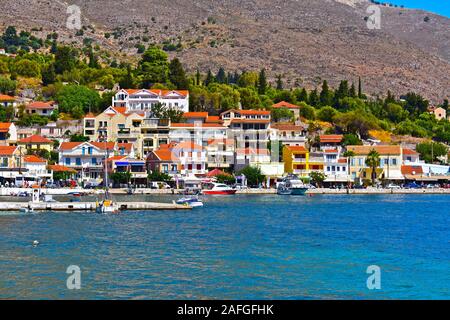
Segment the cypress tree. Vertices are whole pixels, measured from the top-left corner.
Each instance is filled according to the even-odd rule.
[[[320,102],[317,89],[315,89],[310,93],[309,98],[309,103],[311,106],[318,107]]]
[[[265,71],[264,67],[260,72],[258,82],[258,92],[260,95],[264,95],[266,93],[267,87],[267,80],[265,72]]]
[[[175,85],[178,89],[183,89],[185,90],[189,88],[189,82],[187,78],[183,67],[180,61],[176,58],[175,58],[170,62],[169,67],[169,79],[171,83]]]
[[[320,105],[323,106],[330,106],[332,103],[332,99],[331,92],[330,92],[328,84],[326,80],[324,80],[322,85],[322,89],[320,95]]]
[[[361,77],[359,77],[358,82],[358,96],[361,100],[363,98],[362,85]]]
[[[283,86],[282,77],[280,73],[278,76],[277,74],[277,79],[276,83],[277,83],[276,89],[279,90],[283,90]]]
[[[222,84],[226,83],[226,75],[225,70],[221,67],[220,67],[216,76],[216,80],[217,82]]]
[[[209,68],[207,75],[206,80],[205,78],[204,85],[206,86],[210,85],[209,84],[214,82],[214,76],[213,76],[211,71]]]

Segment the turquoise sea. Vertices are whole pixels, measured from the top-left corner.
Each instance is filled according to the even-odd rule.
[[[113,217],[88,213],[47,213],[28,215],[22,214],[0,213],[0,298],[39,299],[450,299],[450,195],[384,195],[291,197],[274,196],[250,196],[204,197],[206,207],[187,212],[162,211],[150,212],[127,212]],[[66,268],[75,264],[81,268],[81,290],[69,290],[66,286]],[[366,285],[367,276],[366,270],[371,264],[381,267],[381,290],[369,290]],[[146,198],[146,200],[172,201],[173,197],[164,196]],[[33,240],[39,240],[40,246],[32,247]]]

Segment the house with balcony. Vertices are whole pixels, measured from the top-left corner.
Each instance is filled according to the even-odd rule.
[[[59,148],[59,164],[77,171],[76,177],[80,182],[97,181],[102,181],[104,172],[104,160],[115,153],[116,149],[116,142],[62,142]]]
[[[342,135],[320,135],[319,138],[319,146],[320,150],[324,151],[327,150],[339,150],[339,151],[343,148],[341,147],[343,140],[344,136]]]
[[[403,163],[407,165],[412,164],[420,164],[421,162],[420,158],[420,154],[414,150],[409,148],[403,148],[402,152],[403,156]]]
[[[375,150],[379,155],[380,163],[376,171],[377,180],[390,181],[399,181],[404,179],[401,171],[401,167],[403,162],[403,156],[402,147],[398,145],[377,145],[375,146],[347,146],[347,151],[353,152],[354,156],[350,158],[350,175],[352,180],[361,183],[365,181],[371,180],[372,174],[372,169],[367,166],[366,161],[367,157],[372,150]]]
[[[217,169],[230,168],[234,168],[235,156],[235,152],[234,141],[231,139],[210,139],[206,147],[205,147],[208,160],[208,168],[211,169],[215,168]]]
[[[251,148],[255,150],[260,149],[264,150],[268,148],[268,143],[270,135],[270,128],[271,116],[270,111],[260,110],[228,110],[220,115],[221,120],[223,121],[223,125],[228,128],[228,138],[235,140],[236,149],[246,149]]]
[[[25,112],[30,115],[36,114],[40,116],[49,117],[53,114],[55,110],[57,110],[58,106],[55,101],[44,102],[40,101],[36,101],[28,104],[25,108]]]
[[[53,151],[53,145],[54,145],[53,141],[41,136],[37,135],[32,135],[25,138],[18,140],[17,143],[18,146],[21,147],[29,152],[34,151],[45,150],[49,152]]]
[[[146,161],[136,159],[131,156],[116,155],[111,157],[107,159],[107,163],[108,173],[130,173],[130,182],[134,185],[147,185],[147,179],[148,175],[147,170]]]
[[[272,123],[270,129],[270,141],[279,141],[280,145],[295,146],[305,146],[306,144],[307,129],[303,126],[289,123]]]
[[[141,131],[141,139],[138,141],[137,148],[141,152],[137,152],[145,159],[147,158],[151,151],[159,149],[161,145],[167,145],[170,141],[169,137],[170,129],[170,119],[145,118],[142,124]]]
[[[172,90],[150,89],[120,89],[112,99],[112,107],[124,107],[127,112],[145,112],[149,114],[148,117],[151,118],[152,108],[159,104],[163,105],[164,107],[178,110],[184,112],[189,112],[189,91],[185,90]]]
[[[17,128],[14,123],[0,123],[0,145],[8,145],[16,143],[18,138],[17,133]]]
[[[52,139],[59,139],[63,137],[64,133],[61,127],[60,128],[56,122],[51,122],[47,124],[47,125],[37,128],[37,134],[38,134],[47,138]]]
[[[0,183],[3,185],[5,182],[14,183],[15,178],[22,175],[24,170],[23,165],[21,161],[22,154],[17,146],[0,146]]]
[[[314,171],[320,172],[324,173],[324,166],[325,164],[323,152],[310,152],[303,146],[284,146],[283,151],[283,159],[285,166],[285,172],[295,174],[301,177],[308,177]]]
[[[127,112],[124,107],[110,107],[98,115],[88,114],[83,121],[83,132],[86,137],[89,137],[90,141],[96,141],[100,142],[109,141],[116,141],[119,143],[131,143],[138,145],[141,139],[141,128],[145,118],[144,113],[134,112]],[[140,148],[137,148],[138,153],[140,157]]]
[[[24,169],[24,175],[25,181],[33,182],[38,183],[43,181],[52,179],[52,171],[47,168],[48,161],[37,156],[33,155],[28,155],[23,157],[22,161]]]
[[[167,145],[163,145],[157,150],[151,151],[147,159],[147,163],[150,170],[154,171],[154,170],[174,176],[178,174],[185,177],[190,176],[203,176],[207,174],[207,164],[208,160],[206,154],[206,152],[203,147],[192,142],[187,142],[173,143],[173,142]]]
[[[271,163],[271,157],[269,149],[255,149],[250,147],[248,148],[236,148],[235,154],[234,171],[238,171],[248,166],[254,167],[258,167],[262,165],[266,165]]]
[[[0,107],[5,107],[3,108],[12,107],[16,107],[17,103],[16,102],[16,98],[8,95],[2,94],[0,94]]]
[[[282,102],[277,103],[272,106],[272,109],[287,109],[293,112],[294,113],[294,117],[297,119],[300,117],[301,113],[301,107],[297,105],[292,104],[285,101],[280,101]]]
[[[347,185],[351,180],[349,173],[348,158],[342,157],[341,150],[337,149],[327,149],[323,152],[324,172],[326,176],[325,184],[334,185]]]
[[[203,147],[207,146],[209,141],[213,139],[226,139],[228,128],[219,123],[203,123],[197,122],[195,123],[171,123],[170,126],[169,141],[171,142],[180,143],[186,141],[193,141],[197,144]]]

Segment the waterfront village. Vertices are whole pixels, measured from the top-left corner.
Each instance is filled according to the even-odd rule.
[[[246,109],[232,109],[216,115],[189,111],[189,90],[133,89],[119,89],[112,99],[110,107],[98,114],[88,113],[80,120],[59,120],[40,126],[19,126],[12,122],[0,123],[0,182],[2,186],[30,186],[38,184],[44,187],[69,187],[102,188],[106,170],[112,187],[177,188],[198,187],[202,182],[216,180],[242,188],[255,188],[264,189],[275,188],[278,181],[289,174],[293,174],[317,187],[336,188],[362,188],[372,186],[393,188],[404,187],[446,187],[450,176],[447,155],[442,157],[440,164],[424,162],[412,143],[387,144],[375,139],[362,140],[357,146],[345,143],[344,135],[334,134],[312,130],[301,116],[301,106],[282,101],[272,106],[272,110],[282,109],[293,111],[294,119],[273,119],[271,111]],[[26,113],[49,117],[59,108],[56,102],[28,101],[25,108]],[[181,120],[176,122],[156,117],[153,109],[162,107],[184,112]],[[4,107],[19,105],[15,96],[0,95],[0,104]],[[51,163],[42,156],[43,152],[56,154],[56,158]],[[79,141],[70,141],[68,133],[84,137]],[[429,111],[442,118],[443,108]]]

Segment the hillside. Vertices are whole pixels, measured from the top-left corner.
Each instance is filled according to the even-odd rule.
[[[61,1],[39,0],[1,0],[0,5],[0,20],[3,26],[12,24],[21,28],[43,27],[42,36],[51,31],[57,31],[61,40],[81,42],[84,37],[94,38],[104,47],[130,57],[136,56],[136,43],[165,43],[171,51],[172,56],[177,55],[191,72],[198,68],[204,72],[224,66],[228,71],[267,68],[272,79],[278,74],[283,74],[288,86],[300,85],[310,88],[316,86],[325,78],[334,86],[342,79],[356,80],[360,75],[363,79],[366,92],[373,94],[385,93],[389,89],[398,94],[414,91],[437,103],[450,96],[450,19],[418,10],[382,7],[382,30],[369,30],[364,19],[369,2],[365,0],[242,0],[192,0],[124,0],[120,1],[100,0],[75,0],[70,2],[81,6],[84,25],[90,26],[82,36],[75,36],[75,32],[64,27],[67,17],[65,3]],[[105,33],[111,33],[110,37],[106,40]]]

